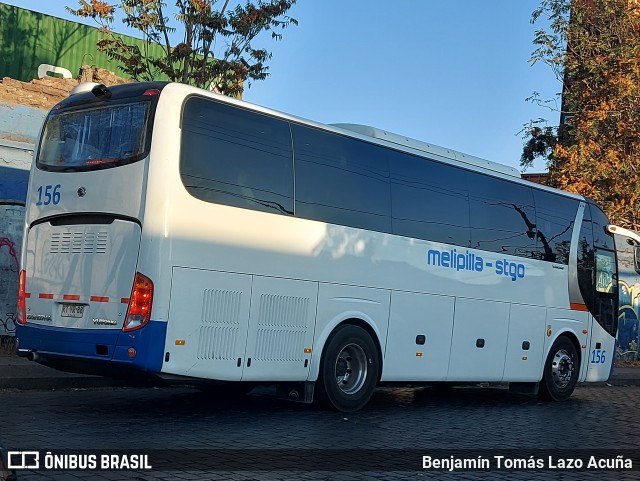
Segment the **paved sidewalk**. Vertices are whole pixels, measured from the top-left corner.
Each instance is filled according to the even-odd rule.
[[[80,388],[113,387],[127,385],[131,385],[131,382],[103,377],[61,372],[17,356],[0,356],[0,389],[38,390]],[[607,383],[585,384],[590,385],[613,386],[640,385],[640,368],[615,368],[612,376]]]
[[[57,389],[82,388],[111,387],[125,385],[123,381],[110,378],[63,372],[42,365],[17,356],[0,356],[0,389],[40,390]]]

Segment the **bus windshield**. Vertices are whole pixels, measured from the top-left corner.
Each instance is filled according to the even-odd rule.
[[[137,161],[143,157],[146,149],[149,102],[137,102],[124,104],[104,106],[89,109],[68,111],[54,111],[47,120],[43,132],[41,145],[37,160],[38,167],[43,170],[63,171],[68,170],[90,170],[116,166]]]

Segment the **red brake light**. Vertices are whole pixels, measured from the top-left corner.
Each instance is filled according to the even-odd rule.
[[[123,331],[131,331],[142,328],[149,322],[151,314],[151,309],[153,297],[153,282],[148,278],[140,273],[136,273],[133,286],[126,317],[124,322]]]
[[[141,95],[146,96],[153,96],[161,94],[159,89],[148,89]]]
[[[16,319],[19,324],[26,324],[27,321],[26,316],[26,270],[21,270],[19,274],[19,285],[17,307],[17,319]]]

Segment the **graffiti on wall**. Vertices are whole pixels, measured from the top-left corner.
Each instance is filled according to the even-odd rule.
[[[16,309],[20,254],[25,214],[25,202],[28,179],[28,171],[6,167],[0,167],[0,336],[7,335],[15,335],[15,313]]]
[[[623,353],[629,351],[638,351],[639,334],[640,304],[640,283],[636,283],[632,285],[623,280],[619,280],[619,302],[620,306],[619,315],[619,323],[617,341],[617,348]]]
[[[640,273],[636,270],[634,246],[623,238],[615,236],[619,271],[618,291],[619,297],[619,315],[618,332],[616,342],[616,349],[619,360],[639,360],[640,326]]]
[[[12,205],[0,205],[0,335],[15,335],[15,325],[13,321],[15,314],[15,308],[17,301],[17,291],[19,268],[20,247],[22,239],[22,230],[24,222],[25,210],[24,206]]]

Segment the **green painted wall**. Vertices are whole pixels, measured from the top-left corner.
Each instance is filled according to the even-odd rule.
[[[109,69],[120,76],[124,75],[118,63],[97,50],[96,43],[103,37],[97,28],[0,3],[0,78],[7,77],[23,81],[29,81],[37,77],[38,65],[47,64],[65,68],[76,77],[82,64]],[[139,45],[142,50],[143,41],[132,37],[122,36],[126,43]],[[153,46],[159,51],[155,54],[160,56],[160,46]]]

